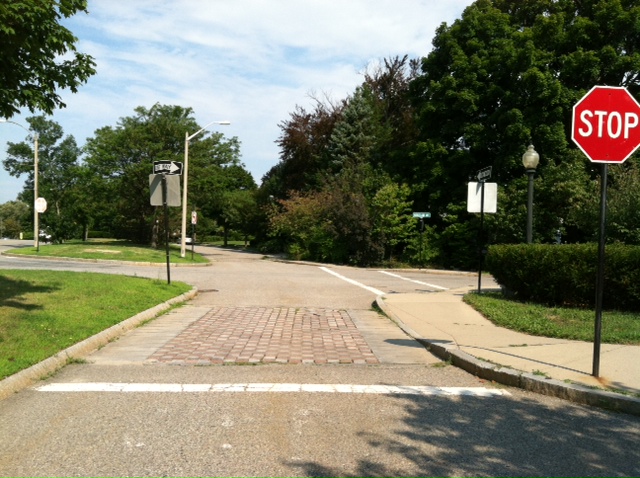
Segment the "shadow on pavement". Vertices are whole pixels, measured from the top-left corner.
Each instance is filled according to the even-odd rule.
[[[547,406],[534,400],[505,398],[510,403],[501,403],[494,398],[448,397],[417,397],[404,395],[397,397],[397,404],[405,409],[406,418],[384,434],[379,428],[363,426],[362,430],[354,432],[354,437],[343,437],[339,442],[362,441],[360,450],[376,450],[375,454],[349,456],[349,450],[336,449],[336,455],[320,461],[292,462],[285,463],[303,476],[374,476],[378,477],[397,476],[638,476],[640,472],[640,418],[566,404]]]

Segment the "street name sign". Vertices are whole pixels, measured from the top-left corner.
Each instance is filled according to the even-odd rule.
[[[640,105],[636,100],[626,89],[621,87],[595,86],[580,100],[573,106],[572,125],[572,139],[592,162],[607,163],[623,163],[640,145]]]
[[[477,180],[480,182],[485,182],[489,179],[491,178],[492,171],[492,167],[490,166],[478,171],[477,176]]]
[[[183,169],[183,164],[182,162],[166,160],[160,161],[154,161],[153,166],[153,170],[154,174],[178,175],[182,175]]]
[[[414,212],[413,215],[414,218],[429,218],[431,217],[431,213],[429,212]]]

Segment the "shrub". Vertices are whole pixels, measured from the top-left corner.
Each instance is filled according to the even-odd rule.
[[[593,307],[595,303],[598,250],[598,244],[548,245],[520,244],[522,245],[495,245],[490,247],[486,259],[486,268],[507,293],[522,301],[531,301],[551,305],[564,305],[586,307]],[[603,307],[608,309],[629,310],[640,310],[640,247],[618,244],[606,245]]]

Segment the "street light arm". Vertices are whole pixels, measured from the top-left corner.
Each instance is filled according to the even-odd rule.
[[[23,125],[14,121],[2,118],[1,120],[0,118],[0,123],[6,123],[15,125],[21,128],[26,131],[30,134],[33,134],[35,140],[39,139],[38,138],[38,133],[32,130],[27,128]]]
[[[189,136],[187,136],[186,141],[189,141],[193,138],[204,131],[210,126],[213,124],[226,125],[231,125],[230,121],[212,121],[196,132]]]
[[[19,123],[9,120],[2,118],[4,119],[0,119],[0,123],[8,123],[16,125],[29,132],[29,130],[25,127]]]

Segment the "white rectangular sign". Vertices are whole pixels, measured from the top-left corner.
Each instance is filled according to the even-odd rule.
[[[181,206],[180,185],[180,177],[176,175],[166,175],[167,189],[167,206],[172,207],[177,207]],[[150,199],[151,206],[163,206],[162,188],[161,184],[163,175],[158,174],[149,175]]]
[[[483,183],[475,182],[470,182],[468,185],[468,212],[473,213],[481,213],[482,185]],[[497,183],[484,183],[484,209],[483,213],[497,213]]]

